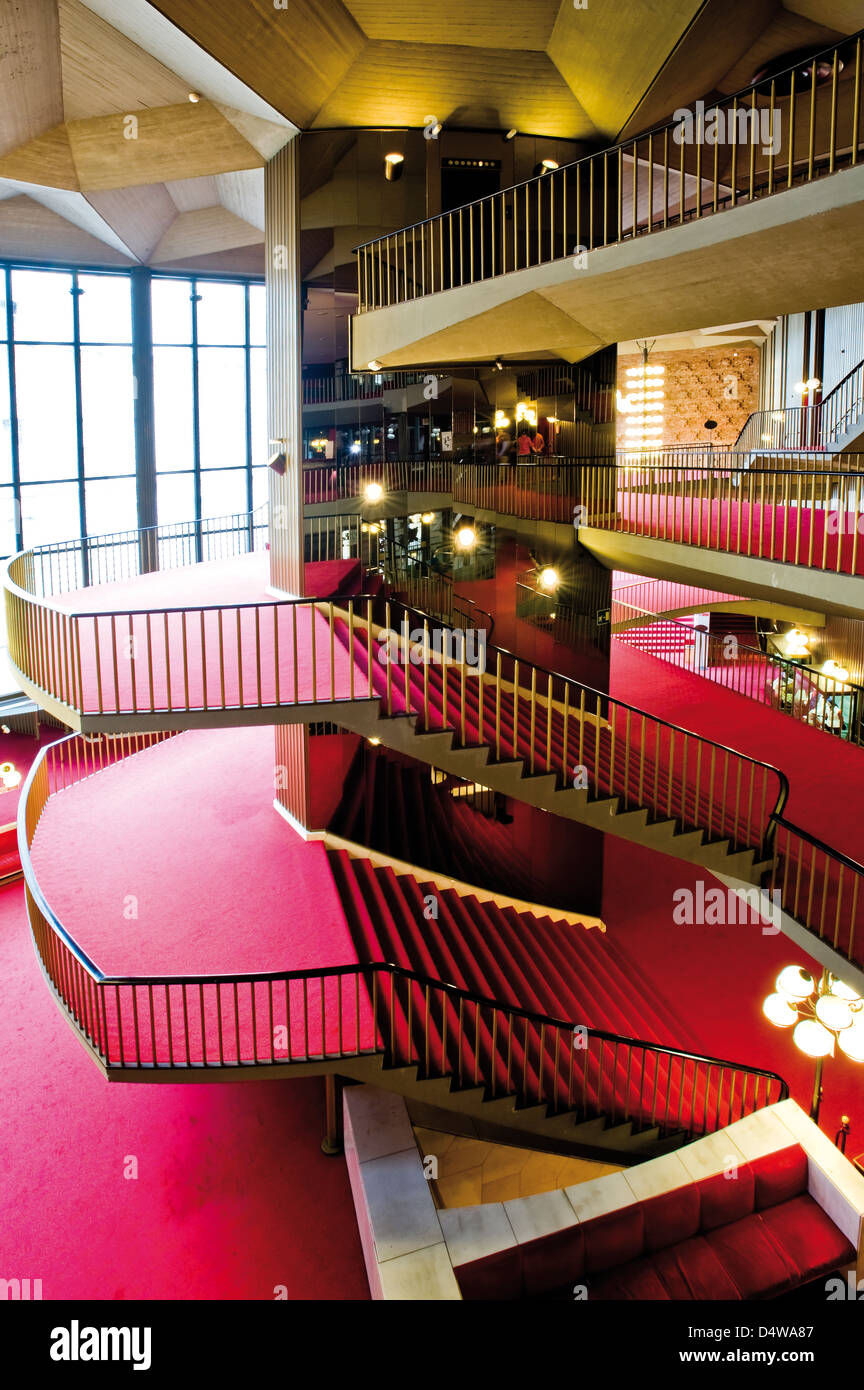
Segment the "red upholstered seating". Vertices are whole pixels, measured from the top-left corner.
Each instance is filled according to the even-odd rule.
[[[808,1157],[802,1147],[796,1144],[724,1173],[700,1180],[458,1267],[456,1272],[464,1298],[485,1300],[572,1296],[574,1286],[585,1285],[590,1300],[749,1300],[773,1297],[854,1261],[856,1251],[807,1190]]]

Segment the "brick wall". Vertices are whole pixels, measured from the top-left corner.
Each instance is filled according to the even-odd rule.
[[[649,365],[665,365],[665,420],[661,446],[672,447],[679,444],[708,442],[710,435],[702,428],[706,419],[714,418],[719,427],[711,433],[715,444],[726,445],[734,443],[749,414],[758,409],[759,369],[759,350],[755,346],[739,345],[735,347],[650,353]],[[624,396],[628,394],[627,368],[641,365],[640,355],[621,355],[618,360],[618,386]],[[629,417],[619,411],[618,420],[619,447],[626,447],[625,431]]]

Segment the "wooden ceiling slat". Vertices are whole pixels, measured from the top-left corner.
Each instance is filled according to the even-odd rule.
[[[544,135],[585,139],[596,134],[590,120],[549,57],[542,53],[515,55],[509,50],[372,41],[317,115],[313,126],[402,126],[423,127],[430,113],[445,122],[485,129],[518,129]]]
[[[611,141],[628,119],[701,8],[703,0],[664,0],[658,4],[620,0],[614,4],[590,4],[583,10],[563,2],[547,51],[599,131]]]
[[[59,188],[76,190],[80,188],[79,180],[66,127],[61,125],[0,157],[0,177]]]
[[[188,257],[193,254],[205,255],[251,245],[263,244],[264,234],[221,206],[211,207],[178,214],[163,236],[150,257],[151,263],[156,264]]]
[[[0,201],[0,255],[7,258],[22,258],[42,260],[56,260],[85,265],[128,266],[135,263],[117,250],[28,197],[22,195]]]
[[[210,102],[202,101],[196,104],[185,103],[133,113],[138,127],[135,138],[124,138],[125,123],[130,117],[107,116],[67,123],[67,130],[82,190],[100,190],[199,177],[204,175],[262,166],[264,160]]]
[[[62,66],[63,110],[66,120],[137,111],[142,108],[175,104],[187,98],[188,86],[181,78],[77,0],[57,0]]]
[[[245,0],[241,9],[234,0],[152,0],[155,8],[287,118],[299,126],[307,126],[365,47],[364,33],[340,0],[285,0],[284,8],[275,8],[271,0]]]
[[[163,183],[121,189],[92,192],[86,195],[88,202],[113,229],[140,261],[146,261],[177,214],[177,209]]]
[[[346,0],[347,7],[369,39],[414,43],[443,44],[522,51],[545,50],[558,14],[561,0],[464,0],[435,0],[434,4],[418,4],[402,0]]]
[[[62,99],[59,25],[54,4],[49,0],[36,4],[14,4],[7,1],[0,6],[0,91],[3,95],[0,125],[0,154],[6,154],[62,123],[64,117]]]

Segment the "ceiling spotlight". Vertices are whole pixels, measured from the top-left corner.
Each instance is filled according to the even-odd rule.
[[[376,372],[380,370],[382,366],[381,362],[377,359],[371,359],[367,365],[369,370]]]
[[[533,175],[535,178],[559,168],[559,162],[553,159],[546,158],[537,163],[534,168]]]
[[[384,495],[384,490],[381,484],[373,482],[366,485],[363,496],[366,502],[372,504],[380,502]]]
[[[200,93],[191,90],[188,94],[188,99],[190,103],[197,104],[201,99]]]
[[[465,550],[471,549],[476,543],[477,538],[476,533],[473,527],[465,525],[459,528],[455,535],[456,542],[459,548]]]
[[[504,370],[503,363],[500,358],[496,358],[494,362],[494,368],[500,372]]]
[[[400,179],[402,175],[404,164],[404,154],[396,152],[386,154],[384,161],[384,168],[385,178],[389,181],[396,181]]]
[[[518,132],[514,127],[505,133],[505,141],[509,142],[513,140],[516,136]]]

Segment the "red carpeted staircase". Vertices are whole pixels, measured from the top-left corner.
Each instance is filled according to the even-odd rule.
[[[473,811],[465,802],[451,796],[448,785],[433,785],[428,767],[409,764],[389,755],[383,750],[360,747],[346,776],[341,802],[327,829],[333,834],[407,862],[443,872],[457,879],[521,898],[533,898],[532,873],[527,854],[520,850],[510,829]]]
[[[691,620],[679,619],[677,620],[661,620],[657,622],[631,628],[616,634],[616,639],[630,646],[634,646],[648,655],[658,655],[668,659],[684,659],[689,652],[693,650],[695,643],[695,635]]]
[[[467,673],[457,664],[381,664],[373,644],[372,691],[382,700],[382,713],[388,717],[415,715],[417,735],[452,731],[455,746],[489,748],[489,763],[523,761],[523,775],[556,774],[565,787],[571,787],[575,766],[586,768],[589,793],[596,798],[621,798],[621,808],[647,810],[649,822],[677,822],[677,830],[703,832],[707,841],[727,841],[736,850],[761,848],[761,829],[741,819],[742,797],[728,797],[730,778],[742,783],[753,807],[767,801],[768,810],[779,789],[779,778],[769,770],[758,769],[759,783],[752,783],[756,765],[729,759],[722,749],[689,750],[681,731],[585,691],[584,719],[579,714],[580,687],[573,683],[570,709],[565,714],[559,699],[545,699],[547,674],[522,662],[518,691],[504,681]],[[352,645],[347,622],[336,617],[333,630],[347,650],[353,649],[358,697],[364,694],[368,679],[368,660],[363,629],[354,628]],[[539,699],[533,703],[526,683],[533,682]]]
[[[730,1100],[717,1084],[721,1071],[679,1059],[678,1052],[699,1053],[667,1003],[646,979],[635,980],[629,964],[605,933],[468,896],[337,850],[329,855],[331,867],[361,961],[386,961],[403,971],[396,987],[382,980],[374,1001],[380,1036],[385,1040],[388,1068],[418,1068],[418,1079],[451,1093],[480,1087],[500,1123],[500,1107],[543,1108],[558,1121],[558,1135],[579,1142],[583,1125],[601,1147],[603,1130],[615,1132],[607,1146],[651,1152],[683,1142],[686,1131],[700,1131]],[[577,1025],[595,1033],[586,1049],[575,1045],[572,1031]],[[510,1010],[527,1010],[531,1018],[511,1014]],[[656,1051],[640,1046],[660,1043]]]

